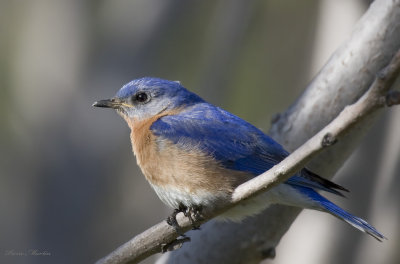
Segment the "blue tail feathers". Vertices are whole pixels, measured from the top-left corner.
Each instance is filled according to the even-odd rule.
[[[319,202],[325,210],[331,214],[343,220],[359,230],[364,232],[370,235],[379,241],[381,241],[386,238],[377,230],[371,225],[364,220],[349,213],[331,202],[324,198],[323,197],[324,201]]]
[[[378,230],[364,220],[351,214],[328,200],[312,189],[310,188],[302,188],[300,191],[305,194],[320,205],[322,210],[327,212],[340,219],[346,222],[356,228],[370,235],[379,241],[387,238],[381,234]]]

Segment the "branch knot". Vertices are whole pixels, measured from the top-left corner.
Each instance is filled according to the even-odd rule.
[[[391,106],[400,104],[400,91],[392,90],[390,90],[387,94],[385,98],[386,105],[390,107]]]
[[[321,142],[321,146],[323,147],[327,147],[332,145],[336,143],[337,142],[337,138],[332,135],[332,134],[328,132],[329,133],[325,134]]]

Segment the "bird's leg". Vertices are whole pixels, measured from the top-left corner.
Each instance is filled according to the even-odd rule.
[[[180,204],[178,209],[175,209],[171,215],[166,219],[166,222],[173,227],[180,237],[177,238],[171,242],[167,244],[163,244],[161,245],[161,249],[162,253],[164,253],[168,251],[172,251],[180,248],[183,244],[183,243],[191,241],[189,240],[191,239],[184,234],[183,234],[181,229],[176,219],[176,215],[181,212],[183,212],[186,217],[186,215],[187,207],[182,204]]]
[[[176,232],[180,234],[181,232],[180,227],[176,219],[177,214],[181,212],[183,212],[186,217],[186,215],[187,207],[180,203],[178,209],[174,209],[173,213],[167,218],[166,222],[176,230]]]
[[[173,227],[179,234],[180,228],[180,227],[176,219],[176,215],[181,212],[183,212],[185,216],[189,219],[194,230],[195,229],[200,229],[200,226],[195,224],[195,222],[201,220],[202,218],[201,212],[202,210],[202,206],[200,205],[195,205],[188,207],[187,207],[182,204],[180,204],[178,209],[175,209],[171,215],[166,219],[167,223]]]
[[[180,227],[176,219],[176,215],[181,212],[183,211],[180,209],[174,209],[173,213],[169,216],[168,217],[166,220],[167,223],[171,226],[179,233]]]
[[[203,219],[202,214],[201,216],[202,206],[200,205],[193,205],[185,210],[184,213],[185,216],[188,217],[189,221],[190,221],[192,226],[194,230],[196,230],[200,229],[200,226],[195,224],[195,222]]]

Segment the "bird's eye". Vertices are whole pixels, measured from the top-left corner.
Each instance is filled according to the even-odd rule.
[[[149,96],[144,92],[140,92],[135,95],[134,96],[134,100],[140,103],[145,103],[149,101]]]

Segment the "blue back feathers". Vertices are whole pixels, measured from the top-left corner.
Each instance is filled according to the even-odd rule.
[[[165,116],[155,122],[151,127],[152,132],[157,136],[168,139],[184,148],[189,144],[196,147],[210,155],[211,155],[225,167],[231,169],[249,172],[255,175],[260,174],[267,170],[284,158],[288,154],[281,146],[252,125],[236,116],[233,115],[226,111],[205,102],[201,102],[186,109],[177,115]]]

